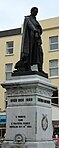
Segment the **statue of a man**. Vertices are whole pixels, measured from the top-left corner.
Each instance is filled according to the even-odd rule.
[[[38,8],[37,7],[33,7],[31,10],[31,14],[29,16],[25,16],[23,27],[22,43],[21,46],[21,56],[20,61],[17,62],[15,66],[16,69],[23,71],[27,71],[31,70],[31,66],[33,65],[37,65],[38,67],[38,71],[42,71],[43,57],[43,53],[41,45],[42,43],[41,37],[42,31],[42,29],[40,25],[36,19],[36,16],[38,12]]]

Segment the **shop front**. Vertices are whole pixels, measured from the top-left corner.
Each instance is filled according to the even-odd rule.
[[[0,115],[0,139],[4,137],[6,130],[6,115]]]

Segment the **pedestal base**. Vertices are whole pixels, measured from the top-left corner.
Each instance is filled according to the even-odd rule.
[[[2,84],[3,88],[4,88],[7,90],[7,94],[8,104],[6,112],[7,116],[6,125],[6,134],[5,139],[2,145],[2,148],[55,148],[55,145],[53,141],[52,140],[52,114],[51,99],[52,93],[55,89],[55,88],[46,77],[45,77],[45,73],[42,73],[42,76],[38,75],[36,71],[34,75],[32,71],[32,75],[17,76],[13,77],[9,80]]]
[[[23,144],[18,143],[20,144],[15,144],[12,142],[5,142],[2,144],[2,148],[55,148],[55,145],[53,141],[42,141],[38,142],[27,142]]]

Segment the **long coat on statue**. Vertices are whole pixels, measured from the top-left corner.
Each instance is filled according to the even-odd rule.
[[[25,58],[30,65],[37,64],[39,64],[43,62],[43,54],[41,44],[42,44],[41,39],[42,29],[40,25],[34,16],[33,18],[31,14],[30,16],[26,16],[24,20],[23,31],[22,39],[21,50],[21,60],[24,56]]]

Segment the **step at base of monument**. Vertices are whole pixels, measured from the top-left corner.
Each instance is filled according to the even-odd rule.
[[[51,140],[52,141],[47,141],[33,142],[26,142],[22,144],[20,143],[14,143],[10,141],[6,142],[6,141],[2,144],[2,148],[55,148],[55,145],[53,141]]]

